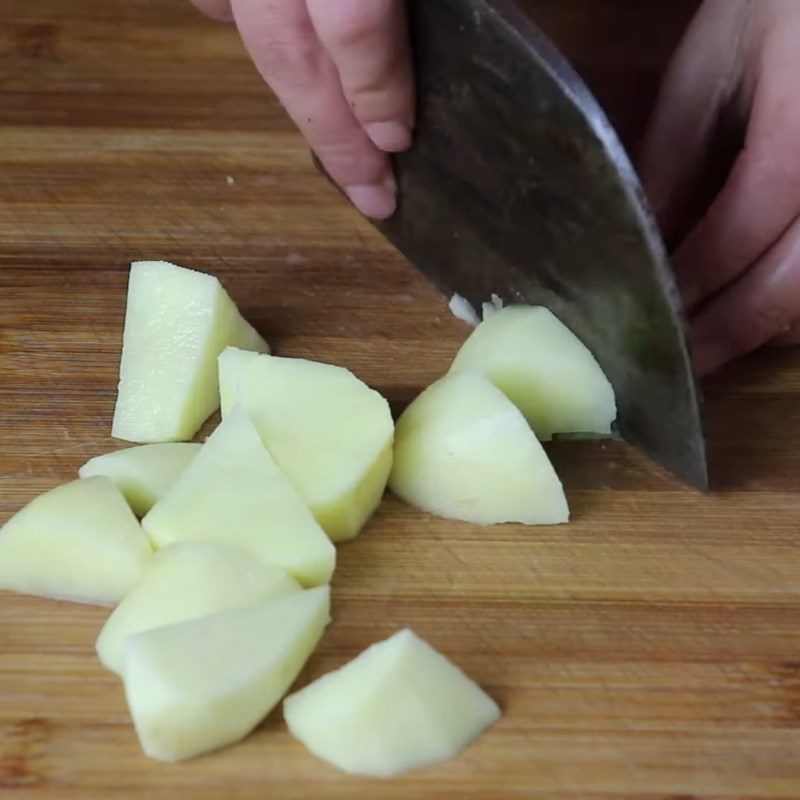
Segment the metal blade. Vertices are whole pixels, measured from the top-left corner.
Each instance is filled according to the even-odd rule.
[[[410,15],[419,79],[419,114],[414,148],[397,159],[400,206],[396,216],[378,226],[398,248],[448,292],[457,292],[477,306],[495,292],[508,303],[542,304],[550,308],[590,348],[616,389],[620,435],[696,487],[707,488],[707,470],[698,393],[689,358],[679,301],[661,238],[645,203],[635,172],[607,119],[577,74],[512,0],[410,0]]]

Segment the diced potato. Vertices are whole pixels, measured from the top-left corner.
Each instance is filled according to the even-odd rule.
[[[478,371],[486,375],[522,412],[541,440],[551,439],[554,433],[595,433],[608,434],[616,417],[615,392],[594,357],[581,341],[545,307],[510,306],[501,310],[484,311],[484,320],[467,339],[452,364],[451,372]]]
[[[117,438],[139,443],[189,440],[219,405],[217,356],[229,345],[262,352],[268,351],[268,345],[245,320],[215,277],[162,262],[136,262],[131,266],[118,396],[111,432]]]
[[[107,620],[96,642],[97,653],[104,666],[121,674],[124,661],[124,643],[129,636],[155,628],[204,616],[227,609],[255,604],[261,601],[300,591],[300,585],[282,569],[262,563],[241,551],[221,543],[205,542],[185,542],[169,545],[157,553],[152,566],[146,573],[142,582],[127,594]]]
[[[240,349],[235,347],[227,347],[218,359],[218,368],[221,405],[221,413],[223,417],[240,401],[239,381],[246,365],[259,357],[259,353]]]
[[[380,502],[392,462],[393,421],[386,400],[344,368],[310,361],[269,356],[246,357],[229,348],[220,358],[221,395],[227,398],[237,397],[251,415],[263,441],[280,467],[294,484],[314,515],[334,542],[355,537]]]
[[[236,742],[248,734],[275,706],[293,682],[320,639],[329,618],[329,590],[327,586],[295,593],[248,607],[233,609],[137,634],[126,641],[124,679],[127,700],[142,747],[148,756],[163,761],[178,761]]]
[[[343,667],[324,676],[285,700],[284,716],[290,730],[311,752],[346,772],[379,777],[391,777],[406,771],[452,758],[499,718],[501,712],[493,700],[462,672],[427,643],[407,629],[369,648]]]
[[[554,524],[568,521],[569,511],[561,484],[545,452],[519,411],[504,394],[480,374],[463,372],[449,374],[425,390],[404,412],[397,423],[394,465],[389,484],[394,493],[413,505],[437,515],[484,525],[505,522],[519,522],[531,524]]]
[[[119,450],[98,456],[87,461],[79,470],[79,477],[85,478],[101,475],[109,477],[122,492],[135,514],[140,517],[144,516],[167,491],[199,451],[201,445],[192,443],[162,443],[143,445]]]
[[[105,476],[70,482],[36,498],[10,519],[0,531],[0,588],[52,598],[104,605],[115,604],[140,581],[152,557],[152,547],[118,488]]]
[[[335,563],[335,549],[289,480],[280,470],[264,446],[251,420],[242,407],[236,406],[223,420],[170,490],[152,509],[143,520],[143,527],[158,548],[174,542],[191,540],[218,541],[238,547],[264,561],[284,569],[305,586],[325,583],[330,579]]]

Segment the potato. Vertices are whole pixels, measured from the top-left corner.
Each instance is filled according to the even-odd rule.
[[[82,478],[104,475],[110,478],[122,492],[129,505],[137,516],[143,517],[172,485],[200,449],[200,445],[192,443],[163,443],[143,445],[119,450],[92,458],[81,467],[78,474]]]
[[[208,615],[222,610],[254,604],[260,601],[301,591],[299,584],[281,569],[259,562],[241,551],[221,543],[205,542],[184,542],[170,545],[157,553],[153,563],[140,584],[127,594],[107,620],[96,642],[97,653],[104,666],[121,675],[124,661],[124,643],[129,636],[155,628]]]
[[[344,368],[303,360],[266,356],[249,357],[228,348],[220,358],[221,395],[225,400],[223,415],[232,399],[238,398],[250,414],[265,444],[279,466],[294,484],[314,515],[334,542],[355,537],[380,502],[392,462],[393,420],[386,400]]]
[[[284,701],[284,716],[290,731],[314,754],[346,772],[385,778],[451,758],[500,717],[500,711],[494,701],[456,667],[410,630],[406,629],[369,648],[343,667],[322,677]]]
[[[10,519],[0,531],[0,588],[53,598],[105,605],[115,604],[140,581],[152,557],[152,549],[143,531],[119,490],[108,478],[99,476],[72,482],[54,489],[36,498]]]
[[[268,345],[243,318],[216,278],[164,262],[136,262],[131,266],[118,395],[112,430],[113,437],[130,441],[147,443],[190,439],[219,405],[217,357],[226,346],[235,345],[247,350],[268,351]]]
[[[327,586],[296,593],[243,608],[237,608],[159,628],[128,637],[125,647],[124,683],[127,700],[142,748],[149,757],[165,761],[178,761],[233,743],[244,737],[268,714],[289,688],[320,639],[329,618],[329,590]]]
[[[541,445],[521,414],[502,392],[478,373],[450,373],[425,390],[403,413],[397,423],[394,464],[389,483],[393,492],[413,505],[440,516],[484,525],[505,522],[521,522],[531,524],[554,524],[568,521],[569,511],[561,484]]]
[[[551,439],[554,433],[595,433],[608,434],[616,417],[616,403],[613,389],[594,357],[581,341],[545,307],[510,306],[499,311],[496,307],[489,315],[484,308],[485,321],[476,328],[463,345],[452,364],[451,372],[478,371],[487,376],[522,412],[541,440]]]
[[[335,549],[288,479],[280,470],[264,446],[251,420],[242,407],[235,406],[209,438],[195,458],[164,497],[152,509],[143,520],[143,527],[157,547],[185,540],[218,541],[238,547],[264,561],[284,569],[305,586],[325,583],[330,579],[335,563]]]
[[[221,413],[223,417],[240,401],[240,377],[243,373],[246,366],[254,360],[258,358],[260,354],[252,351],[243,350],[235,347],[227,347],[218,359],[218,370],[221,405]]]

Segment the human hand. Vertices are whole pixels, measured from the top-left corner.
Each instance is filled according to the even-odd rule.
[[[641,165],[642,178],[668,242],[678,244],[672,254],[678,285],[690,318],[694,361],[700,373],[706,373],[768,342],[783,344],[800,344],[800,3],[795,0],[705,0],[668,69],[645,143]],[[721,187],[700,218],[686,227],[685,212],[703,191],[702,182],[714,160],[714,148],[720,145],[719,135],[731,131],[731,121],[741,137]]]
[[[194,4],[212,18],[222,21],[234,21],[254,62],[332,178],[342,187],[352,202],[366,216],[381,219],[391,216],[396,206],[396,188],[389,154],[402,151],[410,147],[414,120],[414,91],[406,20],[403,0],[193,0]]]

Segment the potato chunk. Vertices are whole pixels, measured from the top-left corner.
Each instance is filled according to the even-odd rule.
[[[47,597],[104,605],[115,604],[140,581],[152,557],[152,548],[134,515],[117,487],[106,477],[99,476],[75,481],[56,488],[36,498],[10,519],[0,531],[0,588]]]
[[[329,618],[329,590],[327,586],[299,592],[251,606],[229,610],[140,633],[126,640],[124,679],[127,700],[142,747],[148,756],[162,761],[178,761],[236,742],[248,734],[273,708],[289,688],[320,639]]]
[[[485,375],[518,407],[541,440],[551,439],[554,433],[593,433],[608,434],[616,417],[615,395],[611,385],[591,353],[580,340],[547,309],[542,307],[510,306],[501,310],[494,309],[466,340],[453,362],[451,372],[478,371]]]
[[[394,464],[389,484],[393,492],[411,504],[436,515],[485,525],[506,522],[519,522],[531,524],[554,524],[568,521],[569,511],[561,484],[544,450],[520,412],[504,394],[479,373],[451,373],[426,389],[403,413],[397,423]]]
[[[324,676],[285,700],[284,715],[290,730],[314,754],[346,772],[379,777],[391,777],[409,770],[452,758],[499,718],[500,712],[493,700],[462,672],[427,643],[407,629],[369,648],[343,667]]]
[[[117,402],[112,429],[112,436],[124,440],[144,443],[189,440],[220,405],[216,357],[229,345],[264,352],[268,351],[268,345],[243,318],[216,277],[162,262],[135,262],[131,267]]]

